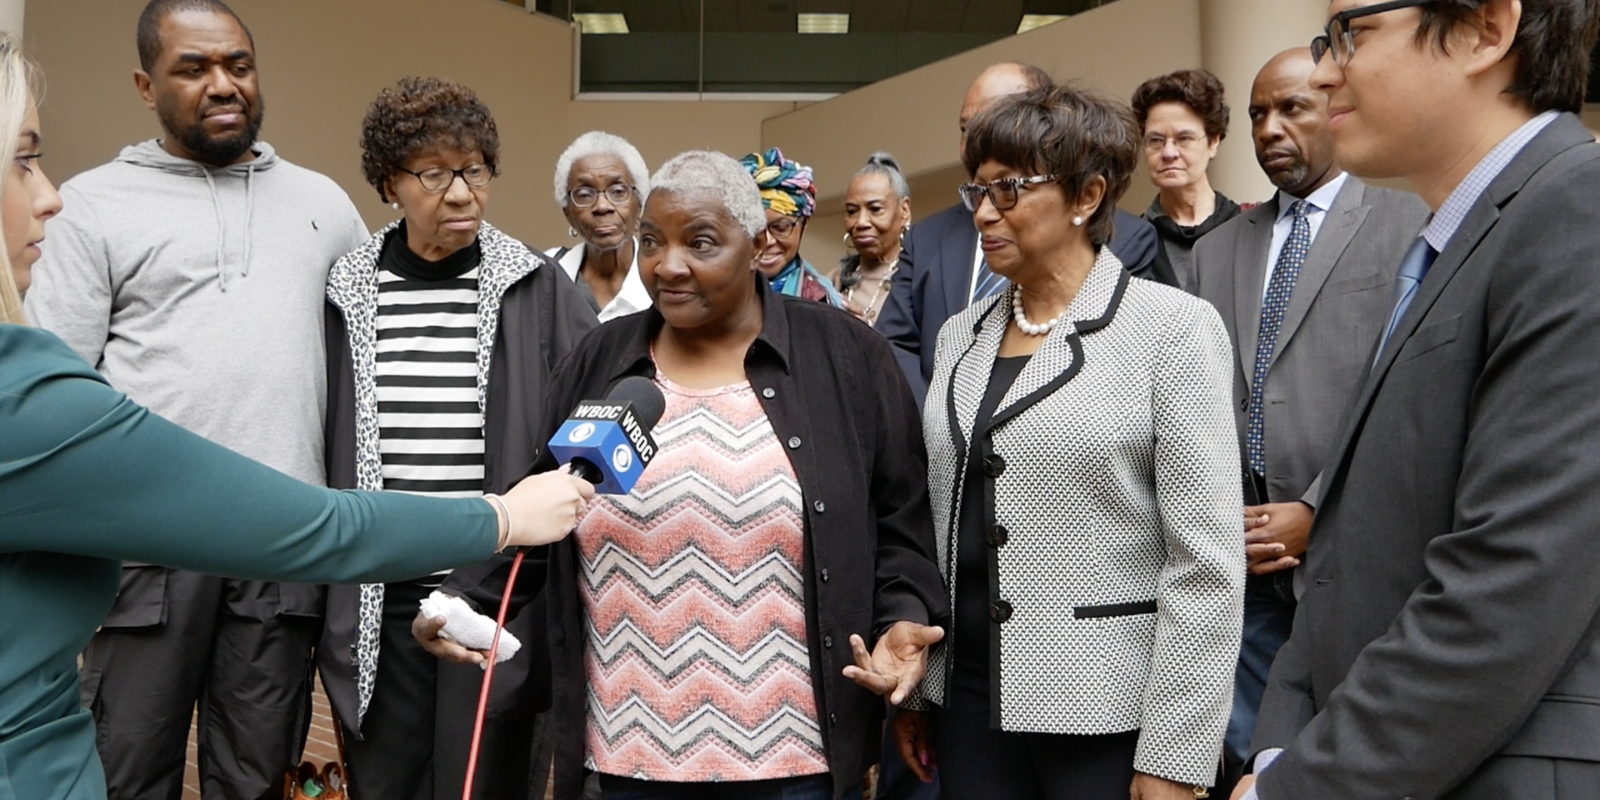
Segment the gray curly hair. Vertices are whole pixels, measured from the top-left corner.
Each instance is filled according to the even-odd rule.
[[[622,137],[601,131],[590,131],[576,138],[558,158],[554,175],[554,198],[560,208],[565,209],[569,206],[568,187],[572,168],[577,161],[592,155],[612,155],[623,162],[640,197],[647,197],[650,189],[650,174],[644,159],[636,147]]]
[[[740,162],[720,152],[704,151],[688,151],[675,156],[660,167],[652,178],[652,192],[685,193],[703,191],[713,193],[719,198],[733,220],[753,239],[768,226],[758,187]]]

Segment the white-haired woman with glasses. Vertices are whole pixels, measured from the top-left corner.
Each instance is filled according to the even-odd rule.
[[[1214,779],[1229,711],[1241,626],[1245,560],[1239,529],[1238,443],[1233,432],[1231,346],[1217,312],[1205,302],[1168,286],[1131,278],[1109,247],[1113,209],[1135,172],[1139,148],[1136,123],[1126,105],[1068,87],[1053,87],[1001,99],[968,123],[962,161],[974,181],[960,187],[991,269],[1011,282],[1008,288],[952,317],[940,332],[923,420],[936,540],[955,615],[950,636],[933,651],[918,702],[934,713],[902,712],[894,720],[902,758],[925,779],[935,758],[947,796],[1047,800],[1190,800]]]
[[[368,109],[362,128],[362,170],[375,191],[403,215],[333,266],[329,279],[327,460],[330,487],[394,490],[437,496],[476,496],[500,490],[523,476],[540,447],[525,422],[540,413],[555,365],[598,320],[560,267],[483,221],[500,156],[496,125],[488,108],[466,86],[436,78],[406,78],[380,93]],[[330,701],[345,730],[348,772],[354,800],[429,800],[459,797],[481,670],[436,661],[411,638],[419,602],[440,586],[446,573],[432,571],[381,584],[330,587],[319,661]],[[483,750],[487,755],[474,787],[480,797],[501,797],[525,787],[533,717],[523,700],[530,658],[497,673]],[[507,623],[524,640],[538,641],[535,613]]]
[[[556,260],[584,294],[602,322],[649,308],[650,299],[638,275],[636,232],[641,204],[649,189],[649,173],[641,153],[624,138],[601,131],[590,131],[575,139],[558,158],[554,176],[554,197],[569,224],[569,235],[580,239],[576,245],[549,250],[545,253]]]

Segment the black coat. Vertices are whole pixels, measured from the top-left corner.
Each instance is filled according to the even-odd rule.
[[[544,440],[535,431],[555,366],[599,322],[563,269],[540,253],[527,251],[540,265],[509,286],[502,295],[484,406],[485,492],[502,493],[527,475]],[[326,453],[329,487],[354,488],[357,484],[356,408],[353,361],[343,313],[330,302],[326,315],[328,351]],[[355,735],[357,696],[353,648],[356,641],[360,592],[359,585],[329,586],[326,623],[318,661],[331,706],[348,731]],[[523,716],[549,705],[549,670],[540,648],[530,647],[530,657],[511,660],[497,667],[489,712],[496,716]],[[506,628],[524,642],[537,643],[543,639],[543,614],[536,608],[507,621]],[[479,605],[493,615],[499,596]]]
[[[948,601],[935,559],[926,481],[927,471],[918,412],[888,344],[863,322],[824,304],[776,295],[757,279],[765,316],[763,329],[746,358],[746,370],[778,437],[785,442],[803,495],[805,541],[804,588],[808,646],[819,720],[836,793],[856,784],[879,755],[884,701],[841,675],[852,662],[848,635],[859,633],[871,644],[894,621],[947,625]],[[536,761],[533,786],[542,791],[545,769],[554,757],[555,798],[576,798],[581,788],[586,719],[585,631],[575,542],[570,538],[542,550],[549,569],[545,595],[550,615],[550,657],[555,669],[554,704]],[[545,442],[579,400],[604,397],[622,377],[656,375],[648,348],[665,321],[655,309],[609,321],[583,342],[557,370],[536,439]],[[504,585],[505,559],[500,562],[455,571],[444,584],[478,603],[497,602]],[[535,466],[539,472],[559,466],[547,454]],[[532,593],[519,585],[517,602],[525,602]]]

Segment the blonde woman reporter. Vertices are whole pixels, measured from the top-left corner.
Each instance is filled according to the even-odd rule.
[[[396,494],[332,491],[306,485],[198,437],[132,403],[112,388],[57,337],[24,325],[19,300],[47,238],[46,222],[62,204],[38,163],[44,139],[35,105],[37,77],[14,37],[0,32],[0,211],[5,243],[0,273],[0,484],[0,635],[0,746],[0,796],[46,800],[99,800],[106,796],[92,718],[80,705],[76,661],[116,594],[123,559],[253,579],[334,582],[394,579],[483,560],[508,545],[537,545],[560,539],[571,530],[592,487],[563,472],[528,479],[499,498],[435,499]]]

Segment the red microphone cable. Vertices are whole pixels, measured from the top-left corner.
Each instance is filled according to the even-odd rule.
[[[488,654],[473,727],[465,778],[462,800],[471,800],[475,774],[482,733],[499,644],[513,590],[524,554],[520,548],[514,557],[496,620],[496,628]]]

